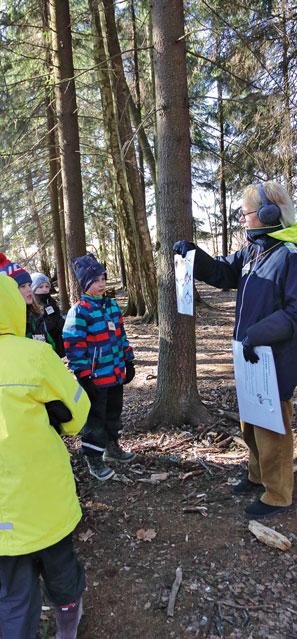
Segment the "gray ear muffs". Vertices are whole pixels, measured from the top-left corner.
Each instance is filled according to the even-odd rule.
[[[267,197],[262,184],[258,184],[257,187],[261,202],[260,206],[257,212],[258,217],[262,224],[269,226],[275,224],[280,221],[281,212],[280,207],[269,200]]]

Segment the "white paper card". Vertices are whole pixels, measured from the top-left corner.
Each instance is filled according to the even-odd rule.
[[[195,248],[194,250],[188,251],[185,258],[179,255],[174,256],[176,290],[177,304],[177,309],[179,313],[189,315],[194,315],[194,301],[193,296],[194,290],[193,277],[193,273],[195,253]]]
[[[240,418],[245,421],[254,425],[282,434],[286,433],[283,421],[276,373],[274,359],[271,347],[265,346],[255,347],[254,349],[259,357],[259,361],[255,365],[245,361],[243,354],[242,342],[233,340],[233,352],[235,379]]]

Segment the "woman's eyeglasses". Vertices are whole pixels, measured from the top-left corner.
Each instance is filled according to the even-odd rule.
[[[247,211],[249,212],[244,211],[242,207],[241,206],[238,210],[238,217],[244,216],[245,218],[248,214],[249,215],[253,213],[257,213],[257,210]]]

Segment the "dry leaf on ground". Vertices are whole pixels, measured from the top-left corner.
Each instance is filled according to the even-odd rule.
[[[157,534],[155,530],[153,529],[148,529],[146,530],[142,528],[137,530],[136,535],[137,539],[143,541],[149,541],[149,542],[156,537]]]
[[[79,540],[83,542],[85,542],[89,540],[95,533],[90,529],[88,529],[88,530],[79,534]]]
[[[167,472],[163,472],[161,473],[152,473],[150,479],[153,483],[158,483],[158,482],[167,480],[169,473]]]

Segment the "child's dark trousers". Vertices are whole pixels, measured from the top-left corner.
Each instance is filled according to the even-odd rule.
[[[43,578],[46,593],[50,601],[54,605],[59,637],[75,637],[79,619],[79,604],[85,585],[84,572],[75,555],[72,542],[72,536],[69,535],[57,543],[45,549],[25,555],[0,557],[0,639],[36,639],[42,603],[39,578],[40,574]],[[68,634],[69,622],[73,630]],[[63,630],[62,625],[66,629],[66,635]]]
[[[100,454],[101,455],[110,441],[118,441],[121,429],[121,416],[123,404],[123,384],[112,386],[113,387],[103,388],[97,387],[97,398],[91,401],[91,406],[87,421],[82,431],[82,447],[83,453],[90,456]]]

